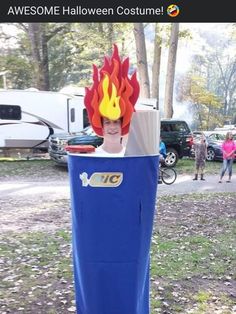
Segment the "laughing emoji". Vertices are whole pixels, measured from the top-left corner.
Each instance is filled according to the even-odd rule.
[[[174,17],[178,16],[180,11],[178,6],[174,4],[172,4],[168,6],[167,9],[167,13],[170,17]]]

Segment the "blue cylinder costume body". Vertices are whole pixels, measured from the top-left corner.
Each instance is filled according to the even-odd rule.
[[[155,156],[120,157],[100,157],[68,154],[71,191],[72,221],[73,255],[77,314],[149,314],[149,255],[155,208],[159,157]]]

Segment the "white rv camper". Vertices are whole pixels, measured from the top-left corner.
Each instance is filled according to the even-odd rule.
[[[64,94],[57,92],[38,91],[18,90],[2,90],[0,93],[0,148],[48,148],[48,139],[51,134],[64,132],[73,133],[81,130],[88,125],[87,113],[83,101],[83,96],[77,96]]]

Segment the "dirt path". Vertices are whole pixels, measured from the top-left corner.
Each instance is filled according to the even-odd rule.
[[[4,179],[0,184],[0,229],[2,232],[9,231],[36,230],[40,231],[47,230],[54,230],[62,226],[69,226],[70,222],[70,192],[69,181],[67,173],[63,172],[58,181],[47,179],[46,181],[39,177],[33,182],[23,178],[19,178],[15,180],[8,180]],[[179,175],[175,183],[172,185],[159,184],[158,189],[158,198],[164,196],[170,196],[195,193],[236,192],[236,180],[233,180],[231,184],[226,183],[218,184],[216,175],[207,176],[206,181],[192,181],[191,175]]]
[[[222,183],[218,183],[219,178],[218,175],[208,175],[205,177],[207,181],[196,180],[198,181],[193,181],[192,179],[192,175],[178,175],[176,182],[173,184],[168,186],[164,184],[159,185],[158,187],[158,191],[159,195],[173,195],[177,194],[200,193],[223,192],[236,192],[236,176],[233,176],[232,181],[231,183],[226,183],[226,178],[224,179]]]
[[[47,199],[68,198],[70,197],[69,180],[67,174],[59,180],[43,180],[43,178],[37,177],[37,180],[30,180],[19,178],[9,180],[5,179],[0,183],[0,196],[3,198],[7,197],[38,198],[42,199]],[[196,181],[192,181],[192,176],[188,175],[178,175],[177,179],[175,183],[171,185],[159,184],[158,189],[158,195],[174,195],[178,194],[199,193],[222,192],[236,192],[236,179],[234,176],[231,183],[226,183],[225,179],[220,185],[218,182],[218,176],[214,175],[208,175],[205,182],[200,180]]]

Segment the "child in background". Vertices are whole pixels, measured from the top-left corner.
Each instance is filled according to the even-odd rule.
[[[160,136],[159,151],[159,167],[165,165],[165,159],[167,155],[166,146],[161,137]],[[162,180],[159,174],[159,177],[158,184],[162,184]]]
[[[166,146],[161,137],[160,138],[159,150],[160,156],[160,162],[164,164],[165,159],[167,155]]]
[[[205,165],[207,154],[207,146],[206,139],[204,135],[205,134],[201,134],[200,139],[200,141],[195,140],[193,146],[194,144],[195,156],[195,175],[193,179],[194,180],[198,180],[198,176],[200,173],[200,179],[205,181],[204,177],[204,173]]]

